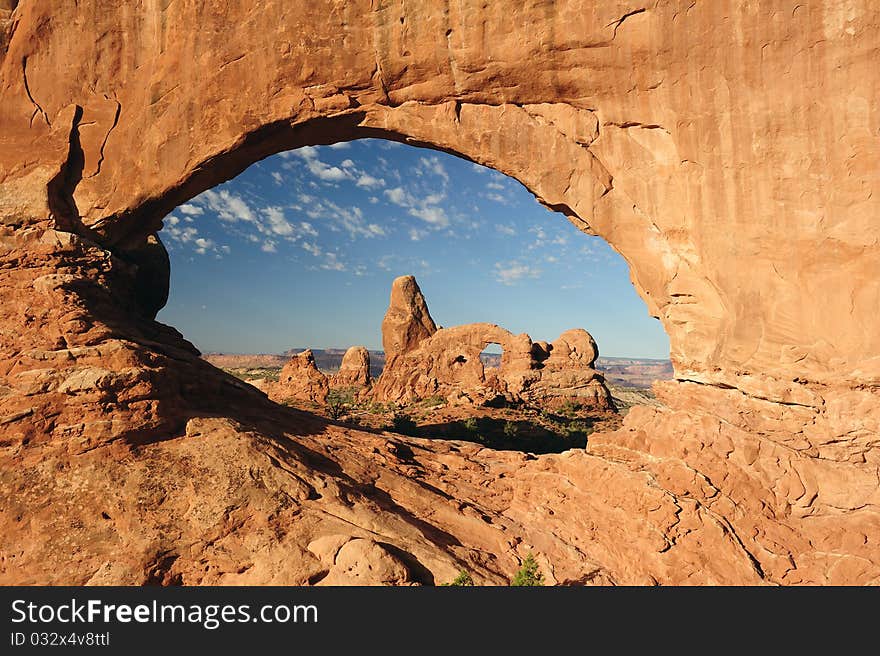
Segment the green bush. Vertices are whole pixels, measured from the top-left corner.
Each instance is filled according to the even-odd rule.
[[[503,432],[506,437],[512,439],[516,438],[518,434],[518,429],[517,424],[509,420],[505,422],[503,428]]]
[[[478,431],[478,423],[475,417],[468,417],[463,423],[464,430],[469,433],[476,434]]]
[[[335,420],[344,414],[346,410],[354,405],[356,401],[356,390],[353,388],[334,388],[329,391],[326,402],[327,411],[330,417]]]
[[[394,415],[392,422],[392,430],[397,433],[407,435],[414,435],[418,427],[414,420],[407,413],[398,413]]]
[[[475,585],[471,576],[466,570],[462,569],[457,576],[452,582],[443,584],[445,586],[473,586]]]
[[[561,432],[569,438],[575,438],[581,436],[585,437],[590,435],[594,430],[590,423],[582,421],[572,421],[562,427]]]
[[[579,411],[583,409],[583,404],[572,399],[568,399],[560,405],[558,409],[559,414],[569,417],[575,416]]]
[[[545,584],[543,575],[540,571],[537,563],[534,558],[533,554],[529,552],[521,567],[516,573],[511,582],[511,586],[521,587],[522,586],[544,586]]]

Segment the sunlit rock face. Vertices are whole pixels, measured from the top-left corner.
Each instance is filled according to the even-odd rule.
[[[565,400],[600,410],[614,409],[611,396],[601,375],[593,368],[598,352],[592,336],[582,328],[567,331],[551,344],[533,342],[527,334],[516,335],[495,324],[478,323],[442,328],[436,328],[429,312],[426,301],[414,277],[408,274],[393,281],[389,304],[383,323],[383,343],[392,350],[371,397],[381,402],[410,402],[437,396],[453,403],[486,404],[528,402],[549,407]],[[499,367],[486,367],[479,356],[490,343],[502,348]]]
[[[348,388],[360,392],[368,391],[373,382],[370,370],[370,358],[369,351],[364,346],[352,346],[345,353],[338,371],[330,377],[330,386],[337,388]]]
[[[714,2],[559,1],[550,5],[469,2],[157,3],[27,1],[0,3],[0,434],[3,452],[2,582],[317,582],[336,563],[306,548],[327,533],[341,533],[343,545],[379,533],[424,566],[401,573],[397,557],[361,541],[344,551],[356,564],[381,552],[394,581],[429,582],[470,564],[481,580],[499,583],[525,544],[541,552],[551,580],[584,582],[871,583],[880,577],[878,464],[880,340],[875,311],[880,303],[877,28],[880,18],[869,0]],[[615,434],[591,436],[587,452],[527,461],[453,452],[438,444],[385,448],[374,436],[315,425],[311,419],[272,407],[259,393],[203,363],[179,333],[152,320],[168,289],[160,251],[150,239],[172,208],[274,151],[367,136],[391,138],[451,151],[512,176],[582,229],[602,236],[630,262],[633,284],[669,333],[677,380],[657,388],[665,407],[633,411]],[[404,518],[415,516],[442,530],[417,533]],[[300,518],[292,532],[272,531],[295,510]],[[187,509],[203,496],[212,498],[198,517]],[[374,492],[351,491],[351,481],[370,481]],[[329,448],[323,434],[351,448]],[[418,472],[432,485],[410,485]],[[319,513],[331,508],[349,523]]]
[[[295,354],[281,370],[277,383],[269,388],[268,396],[276,402],[286,402],[320,404],[326,403],[329,388],[328,378],[318,369],[312,350],[308,349],[300,353]]]

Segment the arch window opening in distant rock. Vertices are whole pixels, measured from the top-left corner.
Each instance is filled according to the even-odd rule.
[[[496,369],[500,367],[503,354],[503,349],[500,344],[489,342],[481,352],[479,357],[485,369]]]
[[[326,146],[308,146],[264,158],[234,178],[183,203],[166,217],[160,236],[170,255],[172,276],[170,298],[157,319],[178,327],[208,361],[266,391],[286,381],[298,380],[300,389],[276,400],[337,420],[425,436],[476,440],[501,448],[520,448],[539,452],[569,449],[573,442],[549,440],[588,432],[583,413],[592,402],[582,383],[548,374],[539,382],[526,372],[543,368],[544,359],[568,367],[548,350],[557,338],[574,327],[588,330],[606,356],[625,357],[634,369],[643,360],[662,367],[669,352],[669,341],[659,322],[652,319],[630,283],[627,264],[604,240],[584,234],[562,216],[543,207],[523,185],[493,170],[449,154],[378,139],[363,139]],[[390,357],[384,345],[382,328],[393,280],[414,275],[434,316],[443,326],[498,325],[510,341],[519,336],[519,365],[502,370],[502,358],[517,360],[498,341],[487,341],[449,361],[484,388],[477,396],[457,387],[451,368],[433,373],[437,379],[414,396],[382,385],[380,376]],[[551,379],[571,394],[548,405],[547,411],[558,423],[526,431],[511,410],[511,399],[522,402],[529,386],[548,386]],[[478,418],[484,424],[475,426],[469,413],[476,405],[512,414]],[[431,339],[441,351],[445,340],[460,337],[437,327]],[[628,384],[625,375],[607,380],[611,386]],[[383,405],[383,413],[371,417],[365,408]],[[614,360],[604,359],[596,366],[614,368]],[[566,359],[579,348],[565,346]]]

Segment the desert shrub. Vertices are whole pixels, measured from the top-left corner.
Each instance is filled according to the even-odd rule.
[[[372,414],[384,414],[397,411],[398,407],[396,403],[392,402],[385,403],[373,401],[368,403],[366,406],[366,411]]]
[[[572,399],[568,399],[559,405],[558,410],[559,414],[570,417],[576,415],[579,411],[583,409],[583,404]]]
[[[329,391],[326,402],[327,411],[330,417],[335,420],[344,414],[346,410],[354,405],[356,401],[356,390],[353,388],[334,388]]]
[[[530,551],[522,564],[521,568],[515,574],[511,582],[511,586],[519,587],[530,586],[542,586],[545,584],[543,575],[540,571],[537,563],[533,555]]]
[[[462,586],[460,587],[469,586],[475,586],[474,582],[470,574],[466,570],[462,569],[454,580],[451,582],[443,584],[445,586]]]
[[[391,430],[397,433],[407,435],[414,435],[417,431],[417,425],[413,419],[406,413],[399,412],[394,415],[392,422]]]
[[[422,402],[425,407],[431,408],[443,405],[447,402],[446,398],[440,395],[433,395],[433,396],[425,398]]]
[[[512,439],[516,438],[518,434],[518,428],[515,422],[509,421],[505,421],[503,428],[503,432],[506,437]]]
[[[461,422],[463,431],[466,433],[467,437],[463,438],[466,439],[483,443],[487,442],[485,436],[481,434],[478,420],[472,416]]]
[[[568,439],[586,438],[595,430],[589,422],[581,421],[572,421],[562,426],[561,431]]]

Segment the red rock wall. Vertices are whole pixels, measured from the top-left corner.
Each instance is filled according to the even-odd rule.
[[[194,364],[184,341],[148,319],[164,292],[139,285],[136,254],[172,207],[281,149],[366,136],[393,138],[454,152],[513,176],[578,226],[605,237],[629,262],[635,287],[669,333],[677,381],[663,385],[664,409],[635,412],[621,433],[592,440],[589,452],[632,470],[694,507],[695,527],[717,523],[768,581],[871,582],[880,577],[878,465],[880,342],[875,310],[880,305],[879,78],[875,57],[880,10],[869,0],[719,2],[560,2],[545,4],[407,2],[223,3],[118,2],[30,0],[0,11],[0,136],[0,282],[4,300],[0,316],[0,420],[6,444],[17,449],[33,440],[75,439],[85,445],[178,429],[233,388]],[[697,539],[683,547],[693,572],[708,557]],[[607,571],[626,569],[604,551]]]

